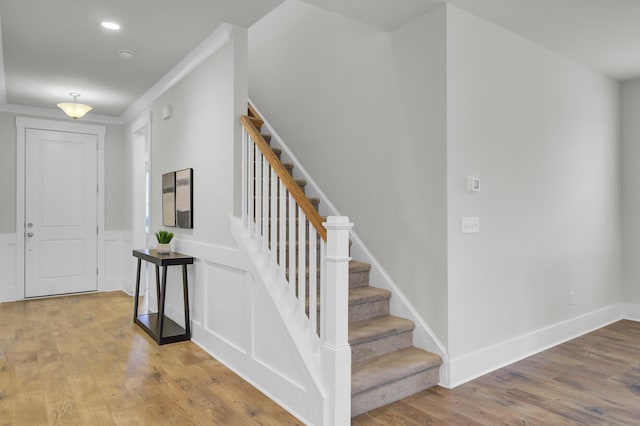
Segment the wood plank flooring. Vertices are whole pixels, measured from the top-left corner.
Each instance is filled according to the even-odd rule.
[[[283,409],[191,342],[184,342],[158,346],[132,321],[133,299],[121,292],[83,295],[0,304],[0,425],[277,425],[301,424]]]
[[[139,327],[132,323],[132,299],[123,293],[114,292],[0,304],[0,426],[43,425],[294,425],[301,423],[190,341],[158,347]],[[640,322],[621,321],[450,390],[436,387],[352,419],[353,425],[542,425],[586,424],[640,425]]]
[[[521,425],[640,425],[640,323],[629,321],[621,321],[501,369],[451,390],[435,387],[386,406],[354,418],[351,425]]]

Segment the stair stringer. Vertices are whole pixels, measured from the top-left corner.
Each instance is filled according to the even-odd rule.
[[[302,327],[300,319],[302,314],[285,290],[288,286],[288,282],[282,280],[277,272],[277,267],[270,265],[260,252],[260,242],[250,237],[249,233],[243,228],[241,219],[231,216],[230,220],[232,233],[240,249],[246,256],[248,260],[249,271],[252,275],[256,285],[260,286],[268,296],[266,301],[274,313],[278,316],[282,330],[287,334],[290,345],[288,350],[294,353],[296,359],[304,371],[306,382],[303,386],[296,384],[299,392],[280,396],[274,400],[306,424],[317,425],[327,424],[326,418],[329,399],[325,390],[322,369],[322,348],[318,339],[312,336],[316,333]],[[262,389],[270,396],[282,389]]]
[[[352,258],[371,264],[370,279],[370,285],[390,291],[392,295],[390,302],[390,313],[394,315],[412,320],[416,326],[413,333],[413,345],[417,347],[439,355],[444,360],[439,372],[440,376],[440,385],[450,388],[448,354],[446,348],[416,309],[365,245],[355,232],[351,229],[350,233]],[[320,215],[325,216],[341,216],[337,209],[300,162],[267,120],[265,116],[250,99],[249,102],[264,121],[261,132],[271,135],[271,146],[282,149],[281,159],[283,163],[288,162],[293,164],[294,178],[303,179],[307,182],[305,189],[306,196],[320,199]]]

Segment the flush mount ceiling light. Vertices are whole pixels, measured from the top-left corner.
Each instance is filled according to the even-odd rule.
[[[121,28],[119,24],[115,22],[111,21],[102,21],[101,24],[102,27],[109,30],[113,31],[117,31]]]
[[[68,116],[75,120],[82,117],[92,110],[91,106],[79,103],[76,103],[76,98],[80,96],[80,93],[69,93],[73,98],[73,103],[58,103],[57,106]]]

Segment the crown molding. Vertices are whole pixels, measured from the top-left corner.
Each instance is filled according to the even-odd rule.
[[[121,122],[128,123],[138,117],[149,105],[210,57],[227,43],[231,39],[232,25],[224,23],[218,27],[164,76],[130,106],[120,117]]]

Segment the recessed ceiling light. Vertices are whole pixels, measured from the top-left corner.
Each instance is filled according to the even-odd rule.
[[[111,21],[103,21],[101,24],[103,28],[114,31],[118,31],[121,28],[119,24],[115,22]]]

